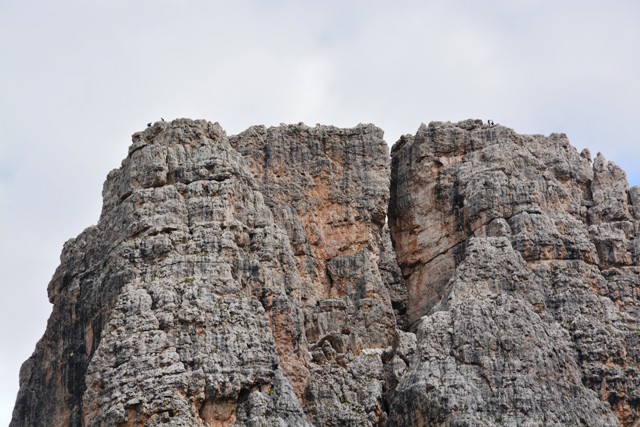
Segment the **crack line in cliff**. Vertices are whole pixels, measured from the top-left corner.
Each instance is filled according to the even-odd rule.
[[[467,242],[470,238],[495,237],[493,236],[474,236],[475,232],[484,227],[488,226],[492,222],[497,219],[503,219],[507,222],[512,216],[507,217],[494,217],[482,224],[473,229],[471,229],[469,233],[466,233],[466,237],[460,240],[443,250],[434,255],[430,258],[423,262],[423,265],[427,265],[433,261],[437,258],[449,252],[453,249],[461,244]],[[416,261],[408,265],[409,267],[413,267],[420,263],[420,261]]]

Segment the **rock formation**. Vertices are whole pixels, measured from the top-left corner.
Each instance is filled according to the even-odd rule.
[[[286,375],[293,380],[294,386],[312,422],[318,425],[375,425],[383,412],[382,398],[384,373],[381,352],[394,344],[396,324],[392,304],[378,265],[384,248],[382,230],[385,222],[389,188],[388,149],[381,130],[371,125],[360,125],[352,129],[340,129],[324,126],[312,128],[300,124],[275,128],[253,127],[230,139],[231,144],[246,160],[272,213],[276,224],[286,232],[293,250],[302,293],[299,305],[303,312],[301,336],[280,345]],[[283,332],[293,325],[282,325]]]
[[[563,135],[527,136],[473,119],[455,124],[434,122],[397,142],[390,156],[381,130],[370,124],[347,129],[306,125],[256,126],[229,138],[218,124],[182,119],[158,123],[135,135],[126,160],[107,177],[103,192],[104,203],[99,223],[67,242],[48,290],[53,307],[47,330],[21,371],[21,384],[11,426],[265,426],[319,426],[636,425],[640,416],[640,330],[637,305],[640,294],[640,189],[628,187],[623,172],[600,155],[592,162],[588,152],[578,154]]]
[[[408,316],[417,334],[418,346],[415,357],[393,395],[391,421],[397,425],[421,425],[428,420],[435,425],[633,425],[638,419],[640,392],[638,301],[640,284],[637,188],[629,189],[623,172],[599,155],[593,163],[586,152],[581,155],[570,146],[565,135],[522,136],[502,126],[486,127],[479,121],[470,120],[456,124],[436,123],[420,127],[415,137],[403,137],[392,149],[392,178],[389,223],[408,292]]]

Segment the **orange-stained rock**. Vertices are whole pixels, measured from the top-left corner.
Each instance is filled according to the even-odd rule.
[[[383,229],[388,201],[389,175],[389,155],[382,131],[372,125],[359,125],[350,129],[341,129],[330,126],[310,127],[300,124],[266,128],[258,125],[230,139],[231,145],[244,156],[274,217],[275,222],[287,232],[296,261],[297,273],[301,280],[301,306],[305,321],[304,340],[298,344],[275,337],[281,355],[287,354],[283,367],[288,377],[294,379],[294,387],[315,425],[375,425],[383,412],[383,398],[384,366],[380,350],[392,347],[396,341],[396,321],[391,298],[380,266],[382,256],[388,258],[389,245],[385,250]],[[363,364],[368,367],[358,377],[350,379],[352,369]],[[355,384],[369,384],[366,401],[359,397],[362,393]],[[383,263],[387,269],[394,269],[395,256]],[[328,386],[340,382],[340,387]]]

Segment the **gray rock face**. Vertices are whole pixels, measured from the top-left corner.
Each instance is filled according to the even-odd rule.
[[[280,310],[286,313],[281,319],[297,325],[301,312],[296,310],[299,288],[293,258],[286,234],[277,228],[240,155],[231,148],[219,125],[185,120],[159,124],[134,136],[134,142],[121,168],[109,174],[104,191],[104,208],[99,224],[66,244],[61,265],[49,288],[57,327],[49,329],[29,363],[29,376],[23,368],[22,387],[14,415],[13,425],[186,425],[275,424],[306,424],[306,418],[293,394],[290,381],[283,375],[270,324]],[[51,388],[52,404],[39,393],[24,395],[41,384]],[[73,366],[67,360],[81,360]]]
[[[179,120],[159,123],[136,135],[121,168],[109,174],[104,190],[104,208],[99,223],[65,245],[61,264],[48,289],[54,308],[50,325],[32,357],[24,365],[12,426],[182,425],[187,426],[262,425],[376,425],[385,414],[383,388],[390,356],[382,353],[398,340],[393,309],[379,269],[388,192],[388,151],[380,130],[370,125],[349,129],[326,127],[285,126],[280,128],[252,128],[229,141],[220,126],[202,121]]]
[[[629,189],[622,171],[599,155],[592,161],[588,152],[578,154],[563,135],[525,136],[501,126],[486,127],[479,120],[423,125],[414,137],[403,137],[389,153],[381,130],[370,124],[344,129],[327,126],[284,125],[270,128],[258,126],[228,138],[218,124],[182,119],[159,123],[135,135],[126,160],[106,178],[100,222],[65,244],[59,266],[47,290],[54,308],[46,332],[21,371],[21,383],[11,426],[395,426],[490,426],[636,425],[640,403],[640,332],[638,304],[640,293],[640,189]]]
[[[393,425],[418,425],[427,418],[432,425],[507,425],[512,426],[535,425],[555,426],[576,425],[617,425],[617,420],[606,404],[600,401],[597,395],[582,384],[580,369],[567,332],[539,310],[543,297],[544,282],[528,270],[524,261],[505,237],[470,238],[465,260],[459,265],[447,288],[446,296],[432,314],[424,317],[417,327],[417,355],[407,375],[403,377],[394,395],[391,418]]]
[[[389,222],[401,268],[407,281],[409,318],[418,334],[417,358],[398,386],[391,409],[391,423],[411,425],[633,425],[639,417],[638,332],[638,222],[634,198],[638,190],[630,190],[622,171],[599,155],[592,166],[588,153],[578,154],[563,135],[523,136],[501,126],[488,127],[471,120],[456,124],[435,122],[420,128],[414,137],[405,137],[394,146]]]

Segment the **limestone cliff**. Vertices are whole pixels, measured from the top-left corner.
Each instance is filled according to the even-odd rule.
[[[436,123],[420,127],[415,137],[404,137],[392,149],[392,178],[389,222],[400,265],[407,281],[409,318],[418,336],[417,356],[394,393],[390,420],[396,425],[420,425],[426,420],[436,425],[635,425],[640,404],[638,301],[640,287],[638,209],[638,188],[629,189],[622,171],[599,155],[593,163],[588,152],[578,153],[561,133],[547,137],[519,135],[502,126],[486,127],[479,121],[470,120],[456,124]]]
[[[541,425],[634,425],[640,417],[640,330],[638,325],[640,188],[629,189],[622,171],[599,155],[593,163],[587,151],[579,155],[563,135],[525,136],[501,126],[486,127],[479,121],[422,125],[414,137],[404,136],[389,153],[381,130],[370,124],[344,129],[327,126],[284,125],[268,128],[259,125],[229,138],[218,124],[184,119],[159,123],[135,135],[126,160],[107,177],[103,192],[104,203],[99,223],[66,243],[48,292],[54,308],[45,334],[21,370],[21,384],[11,426],[246,426]]]

